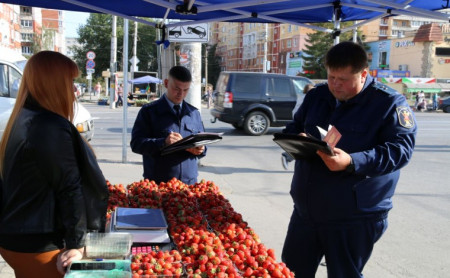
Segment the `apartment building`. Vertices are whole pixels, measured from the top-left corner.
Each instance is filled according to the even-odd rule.
[[[63,11],[43,9],[34,7],[22,6],[0,3],[0,47],[8,48],[24,55],[32,55],[37,49],[58,51],[64,53],[65,51],[65,43],[63,25]]]
[[[21,47],[23,55],[32,55],[35,49],[35,45],[40,44],[41,40],[42,28],[42,9],[33,7],[20,6],[20,15],[19,13],[20,21]]]
[[[4,48],[8,48],[13,50],[21,54],[21,38],[20,31],[19,6],[12,5],[8,4],[0,3],[0,47]]]
[[[63,53],[65,52],[65,42],[63,26],[63,12],[58,10],[54,10],[42,9],[42,49],[55,51]]]
[[[212,24],[212,44],[217,43],[216,55],[221,56],[221,66],[222,70],[235,71],[245,71],[262,72],[265,70],[272,73],[286,73],[287,69],[294,69],[292,76],[301,70],[301,64],[293,61],[301,58],[300,52],[304,49],[306,36],[313,31],[309,29],[288,24],[239,23],[227,23],[217,22]]]

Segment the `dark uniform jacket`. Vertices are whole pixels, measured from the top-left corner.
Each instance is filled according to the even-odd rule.
[[[355,168],[354,174],[344,171],[331,172],[319,157],[309,160],[297,160],[290,192],[295,204],[295,209],[300,216],[313,221],[322,222],[357,218],[384,213],[392,208],[392,197],[399,178],[400,169],[406,165],[412,156],[417,128],[414,117],[404,97],[394,90],[375,81],[369,76],[362,91],[351,99],[343,103],[337,102],[329,90],[327,84],[319,85],[307,94],[302,105],[294,116],[294,120],[282,132],[297,134],[301,132],[309,133],[315,137],[321,138],[316,125],[327,130],[329,125],[335,126],[342,136],[336,147],[340,148],[351,155]]]
[[[193,106],[183,100],[180,120],[176,115],[164,96],[159,99],[149,104],[144,105],[139,112],[135,121],[132,132],[131,145],[132,151],[143,155],[144,178],[154,181],[158,183],[168,181],[174,177],[187,184],[194,184],[197,180],[198,172],[197,157],[189,152],[184,150],[161,156],[160,149],[164,146],[166,138],[171,131],[180,133],[183,138],[204,131],[203,125],[199,111]],[[199,157],[205,156],[206,151],[206,147],[205,150]]]
[[[4,162],[3,178],[0,182],[0,246],[14,251],[25,252],[41,252],[64,247],[70,249],[83,247],[86,232],[90,230],[104,230],[108,197],[108,191],[105,180],[91,149],[84,141],[74,126],[66,119],[56,114],[46,110],[29,101],[20,113],[15,123],[7,145]]]

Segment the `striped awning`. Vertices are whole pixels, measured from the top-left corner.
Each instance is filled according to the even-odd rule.
[[[444,83],[436,83],[420,84],[408,83],[404,83],[405,88],[406,86],[406,91],[411,93],[423,91],[425,93],[437,93],[450,91],[450,84]]]

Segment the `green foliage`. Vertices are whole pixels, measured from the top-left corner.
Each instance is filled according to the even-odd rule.
[[[140,107],[144,105],[149,103],[150,101],[143,99],[137,99],[139,100],[135,100],[135,105],[138,107]]]
[[[79,37],[78,42],[82,45],[73,47],[74,59],[78,65],[83,75],[86,75],[86,53],[89,51],[94,51],[96,55],[95,62],[95,72],[93,75],[93,79],[101,78],[102,71],[106,71],[110,67],[111,53],[112,25],[112,16],[104,14],[96,14],[92,13],[84,26],[82,26],[77,30]],[[140,71],[156,71],[157,67],[156,50],[156,46],[155,42],[156,34],[155,28],[151,26],[138,23],[137,56],[139,60],[138,66]],[[123,48],[123,19],[117,16],[117,26],[116,30],[117,38],[117,70],[122,72]],[[129,28],[129,48],[128,58],[132,59],[134,28],[134,23],[130,21]]]
[[[303,66],[303,70],[308,73],[302,75],[312,79],[327,79],[327,74],[326,70],[324,66],[325,58],[327,51],[333,46],[334,40],[331,33],[321,32],[316,32],[310,35],[306,40],[307,42],[307,46],[302,57],[304,62]],[[340,42],[345,41],[352,40],[352,32],[348,31],[340,34]],[[315,25],[330,29],[333,29],[333,24],[329,23],[320,23]],[[340,24],[342,29],[353,24],[352,22],[345,22]]]
[[[208,51],[208,58],[207,56],[208,64],[208,83],[213,85],[215,87],[218,78],[221,71],[220,62],[220,57],[215,54],[216,52],[217,44],[213,44],[215,45],[211,45]],[[206,44],[202,44],[202,57],[204,58],[206,53]],[[205,66],[204,61],[205,59],[202,59],[202,77],[204,77],[204,71],[206,67]]]

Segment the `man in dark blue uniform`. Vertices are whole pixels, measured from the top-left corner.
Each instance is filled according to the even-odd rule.
[[[157,183],[166,182],[174,177],[187,184],[193,184],[197,182],[198,170],[197,159],[206,155],[206,146],[195,147],[165,155],[160,155],[160,149],[164,146],[172,144],[192,134],[196,134],[200,132],[205,132],[199,111],[184,100],[190,88],[192,78],[189,70],[181,66],[175,66],[170,69],[168,77],[164,82],[167,92],[159,99],[149,104],[144,105],[139,112],[135,121],[132,132],[131,145],[132,151],[143,155],[144,178],[155,181]]]
[[[329,278],[342,278],[363,277],[362,271],[370,256],[375,242],[381,237],[387,227],[387,215],[392,206],[392,199],[401,169],[408,163],[412,156],[417,128],[414,117],[404,97],[394,90],[375,81],[368,73],[368,62],[366,53],[362,47],[352,42],[343,42],[332,47],[326,55],[325,66],[327,70],[328,80],[327,84],[318,85],[307,94],[302,105],[295,115],[293,121],[282,132],[312,136],[320,138],[317,126],[327,130],[331,124],[343,135],[334,150],[335,156],[330,156],[319,151],[315,158],[297,160],[290,192],[294,202],[294,209],[290,222],[282,254],[282,259],[298,278],[314,277],[321,259],[325,256]]]

